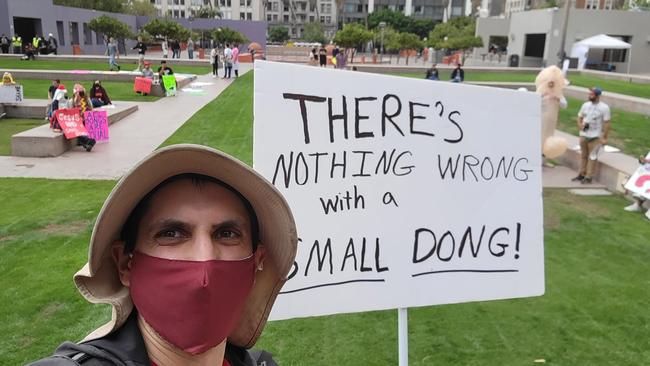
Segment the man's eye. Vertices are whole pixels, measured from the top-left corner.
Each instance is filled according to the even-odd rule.
[[[217,238],[224,239],[234,239],[240,237],[239,233],[233,230],[227,229],[222,229],[224,230],[219,230],[216,234]]]
[[[156,236],[158,238],[181,238],[183,237],[183,233],[181,231],[172,229],[161,230]]]

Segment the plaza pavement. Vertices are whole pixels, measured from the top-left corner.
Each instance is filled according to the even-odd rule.
[[[138,162],[154,150],[199,110],[215,98],[232,83],[235,79],[226,80],[209,75],[198,75],[197,80],[188,87],[203,90],[201,94],[178,91],[177,97],[164,97],[155,102],[139,102],[139,110],[110,127],[110,142],[98,142],[89,154],[78,147],[57,157],[41,158],[32,158],[8,156],[0,156],[0,177],[24,177],[33,178],[114,180],[119,178]],[[252,64],[240,64],[240,76],[252,69]],[[214,119],[222,117],[215,110]],[[197,87],[197,83],[211,83]]]

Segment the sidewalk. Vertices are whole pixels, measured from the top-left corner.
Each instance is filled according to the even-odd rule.
[[[111,180],[118,179],[139,161],[154,150],[199,110],[220,94],[233,80],[213,79],[211,75],[201,75],[189,88],[201,88],[205,94],[188,93],[179,90],[178,96],[163,98],[155,102],[143,102],[138,104],[140,110],[110,127],[110,142],[97,144],[91,153],[76,149],[67,152],[55,158],[27,158],[7,156],[0,156],[0,177],[17,177],[67,179],[104,179]],[[252,70],[252,65],[240,64],[240,75]],[[211,83],[203,86],[199,83]]]

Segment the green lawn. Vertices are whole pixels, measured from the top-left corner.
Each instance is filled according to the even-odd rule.
[[[612,122],[608,144],[618,147],[625,153],[629,155],[635,156],[646,155],[650,147],[650,117],[641,114],[628,112],[617,109],[612,109]],[[558,129],[572,134],[577,136],[578,132],[576,122],[578,112],[584,101],[572,98],[568,98],[568,109],[560,109],[560,113],[558,121]]]
[[[11,155],[11,135],[48,123],[42,119],[26,119],[4,118],[0,120],[0,155]]]
[[[171,144],[192,142],[213,147],[237,157],[252,166],[252,140],[253,132],[252,128],[253,116],[253,72],[248,72],[235,81],[217,98],[205,106],[199,111],[167,140],[160,146],[166,146]]]
[[[52,70],[84,70],[105,71],[109,70],[107,57],[105,62],[95,61],[69,61],[47,60],[26,61],[15,59],[6,59],[0,59],[0,72],[4,69],[29,69]],[[206,74],[211,72],[211,66],[207,63],[203,66],[187,66],[175,65],[173,60],[169,58],[168,64],[176,73],[201,74]],[[122,70],[129,71],[137,68],[137,62],[134,60],[118,60],[118,64],[121,66]],[[152,69],[157,69],[159,63],[152,63]]]
[[[112,101],[128,101],[147,102],[159,100],[161,98],[149,95],[145,96],[138,94],[133,91],[133,82],[115,82],[102,80],[102,85],[106,90]],[[30,99],[47,99],[47,95],[51,80],[39,79],[24,79],[17,82],[23,86],[24,93],[24,97]],[[92,85],[91,81],[60,80],[66,87],[70,97],[72,94],[72,90],[75,83],[83,85],[88,91]]]
[[[650,99],[650,88],[649,84],[641,84],[615,80],[610,80],[588,75],[584,75],[570,74],[568,79],[572,85],[589,88],[596,86],[601,87],[604,91]],[[465,71],[465,81],[470,82],[483,82],[487,81],[506,82],[526,82],[533,83],[537,74],[520,72],[502,73],[480,72],[473,72]],[[417,73],[411,73],[394,73],[391,75],[419,78],[424,78],[425,72]],[[450,80],[451,71],[441,70],[439,73],[440,79],[445,81]]]
[[[602,197],[579,197],[560,190],[547,190],[545,194],[546,278],[546,295],[536,298],[417,308],[409,310],[409,331],[410,361],[412,365],[527,365],[542,357],[549,365],[646,365],[650,360],[650,314],[647,310],[648,286],[647,264],[650,260],[650,226],[641,215],[621,211],[628,202],[618,196]],[[4,202],[0,215],[0,255],[1,317],[0,359],[2,364],[17,365],[47,355],[63,340],[77,340],[110,317],[109,307],[87,304],[75,290],[70,277],[85,263],[92,222],[114,181],[70,181],[34,179],[0,179],[0,201]],[[397,363],[396,311],[383,311],[272,322],[268,324],[258,346],[273,353],[281,365],[393,365]],[[242,141],[242,148],[251,144]]]

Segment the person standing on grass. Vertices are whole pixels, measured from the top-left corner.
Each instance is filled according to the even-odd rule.
[[[113,72],[114,68],[118,71],[120,71],[120,66],[117,64],[116,59],[120,57],[119,56],[118,46],[113,37],[109,37],[109,42],[107,45],[107,54],[109,57],[109,70]]]
[[[239,66],[239,53],[240,53],[238,44],[234,44],[233,46],[232,53],[232,58],[233,70],[235,74],[235,78],[238,78]]]
[[[571,181],[579,181],[583,184],[588,184],[592,182],[594,172],[598,157],[602,148],[607,142],[609,132],[611,124],[611,114],[609,106],[600,100],[602,89],[598,87],[594,87],[590,89],[589,100],[583,104],[578,114],[577,126],[579,131],[580,138],[581,162],[579,174]]]
[[[180,44],[178,40],[173,40],[172,43],[172,51],[173,53],[172,58],[180,58],[181,49]]]
[[[8,54],[11,42],[9,38],[3,33],[0,38],[0,47],[2,51],[3,54]]]
[[[142,37],[138,35],[137,40],[137,44],[131,49],[136,50],[137,50],[138,54],[138,64],[137,71],[141,72],[144,67],[144,60],[147,47],[142,41]]]
[[[210,61],[212,68],[213,79],[218,77],[218,64],[219,60],[218,55],[218,51],[216,46],[215,46],[211,49],[210,56]]]
[[[188,57],[189,59],[193,59],[194,47],[194,43],[192,39],[193,38],[189,38],[187,43]]]
[[[290,207],[276,188],[246,164],[222,152],[204,146],[184,144],[165,147],[152,153],[122,177],[108,196],[95,222],[88,250],[88,262],[74,276],[74,282],[81,295],[90,302],[110,305],[112,318],[79,343],[65,342],[58,347],[53,356],[34,362],[30,366],[75,365],[150,365],[277,366],[270,353],[249,351],[261,335],[272,307],[292,267],[297,251],[296,226]],[[77,324],[84,329],[88,324]]]
[[[168,43],[166,38],[165,38],[162,43],[161,46],[163,58],[167,59],[168,57]]]

